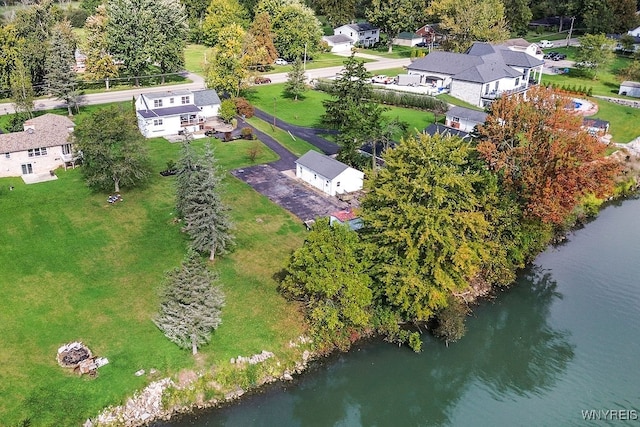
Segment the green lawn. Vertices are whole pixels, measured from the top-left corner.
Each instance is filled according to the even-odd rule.
[[[20,178],[0,178],[1,222],[0,238],[3,273],[0,277],[0,334],[3,338],[0,357],[0,425],[13,426],[26,419],[34,426],[80,425],[83,420],[98,413],[104,406],[122,403],[126,397],[152,380],[174,374],[182,369],[206,369],[213,364],[226,365],[231,357],[254,354],[264,349],[272,351],[286,364],[293,356],[287,342],[302,333],[302,320],[295,306],[288,304],[277,292],[273,275],[281,269],[291,250],[300,246],[304,235],[303,227],[297,219],[231,176],[226,179],[225,197],[236,225],[237,250],[216,263],[227,298],[222,324],[195,363],[189,351],[181,350],[167,340],[150,320],[157,309],[157,289],[164,272],[179,265],[187,242],[179,224],[173,221],[174,178],[159,176],[167,160],[177,160],[179,144],[171,144],[163,139],[148,140],[155,172],[147,188],[122,192],[123,202],[113,205],[107,204],[107,193],[92,193],[84,186],[79,169],[57,172],[59,180],[26,186]],[[100,369],[97,379],[82,378],[57,366],[55,357],[58,346],[73,340],[82,340],[99,356],[107,357],[111,363]],[[223,169],[248,166],[246,151],[256,141],[237,141],[233,143],[215,143],[216,154]],[[264,146],[259,162],[274,161],[276,155]],[[159,370],[155,375],[133,376],[138,369]],[[193,142],[200,149],[203,140]]]
[[[209,48],[203,45],[190,44],[186,46],[185,53],[185,69],[190,72],[201,75],[204,75],[204,66],[205,56],[206,52]]]
[[[277,141],[291,152],[297,156],[301,156],[310,150],[321,152],[321,150],[309,143],[301,139],[297,138],[294,139],[289,133],[262,120],[256,117],[245,119],[248,123],[277,140]]]
[[[411,58],[411,51],[421,51],[427,53],[429,48],[420,48],[404,46],[400,46],[394,45],[391,53],[388,52],[388,48],[386,45],[382,45],[375,48],[359,48],[358,52],[374,55],[386,58],[394,58],[398,59],[405,58]]]
[[[306,69],[315,69],[328,67],[341,66],[343,65],[346,58],[343,56],[336,55],[331,53],[318,53],[313,59],[306,62]],[[292,65],[274,65],[264,74],[283,73],[288,72],[292,69]],[[365,62],[372,62],[368,59],[361,59]]]
[[[593,117],[602,119],[610,122],[610,132],[614,142],[626,143],[640,136],[640,109],[623,106],[603,100],[593,99],[599,105],[599,112]]]

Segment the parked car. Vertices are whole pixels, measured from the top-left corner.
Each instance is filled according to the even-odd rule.
[[[372,77],[371,82],[373,83],[384,84],[388,84],[393,83],[393,79],[392,78],[385,75],[376,75]]]
[[[558,54],[558,52],[552,51],[545,53],[543,57],[545,59],[550,59],[556,55]]]
[[[554,55],[551,59],[555,61],[558,61],[566,59],[566,54],[558,53],[559,54]]]
[[[214,130],[207,130],[204,132],[205,136],[210,137],[214,137],[216,133],[216,131]]]
[[[422,47],[422,48],[430,46],[429,45],[429,43],[422,41],[424,42],[420,42],[415,45],[417,47]]]
[[[542,40],[536,44],[542,49],[546,48],[550,48],[554,46],[554,44],[552,41],[546,40]]]
[[[272,82],[270,78],[266,77],[258,76],[254,78],[254,84],[265,84],[270,83]]]
[[[288,63],[285,59],[281,58],[278,58],[275,60],[275,64],[278,65],[287,65]]]

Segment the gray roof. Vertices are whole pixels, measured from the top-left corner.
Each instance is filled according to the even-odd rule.
[[[168,91],[148,93],[143,94],[145,98],[150,99],[155,99],[168,97],[173,96],[177,96],[190,95],[193,93],[189,90],[174,90],[172,91]]]
[[[340,34],[336,35],[325,36],[322,38],[334,44],[345,43],[353,43],[353,40],[349,37],[343,34]]]
[[[178,106],[162,108],[142,110],[138,110],[137,113],[141,115],[144,118],[162,117],[166,117],[189,113],[196,113],[201,111],[196,105],[190,104],[186,104]]]
[[[479,65],[468,69],[460,73],[456,74],[452,77],[456,80],[466,81],[480,83],[492,82],[505,77],[510,77],[514,78],[522,75],[523,74],[500,62],[493,62]]]
[[[448,116],[462,118],[479,123],[485,123],[488,114],[482,111],[473,110],[468,108],[458,106],[454,106],[449,109],[446,114]]]
[[[413,39],[422,38],[420,35],[413,32],[401,32],[394,38],[400,39],[404,39],[409,40]]]
[[[0,134],[0,153],[10,153],[23,151],[36,148],[58,146],[69,143],[67,140],[75,124],[67,117],[54,114],[48,113],[41,116],[25,121],[24,127],[33,126],[33,129],[20,132],[16,132],[4,134]]]
[[[357,31],[362,31],[377,30],[378,28],[374,26],[367,22],[362,22],[360,23],[348,24],[348,26]]]
[[[317,173],[330,180],[336,177],[349,168],[349,166],[323,154],[310,150],[298,159],[296,163],[305,167]]]
[[[459,53],[434,51],[422,58],[416,60],[407,67],[408,70],[427,71],[436,73],[454,75],[469,68],[480,64],[483,62],[481,58],[476,56],[471,56]]]
[[[505,63],[510,66],[516,66],[526,68],[530,68],[538,66],[544,64],[544,61],[539,59],[524,52],[518,51],[514,51],[505,49],[500,52]]]
[[[604,129],[608,129],[610,122],[605,120],[593,118],[583,118],[583,125],[596,128]]]
[[[620,86],[624,86],[636,88],[640,88],[640,82],[632,81],[623,81]]]
[[[480,42],[475,42],[466,52],[467,55],[481,56],[490,54],[499,52],[495,47],[488,43]]]
[[[199,107],[204,106],[218,105],[221,104],[221,100],[215,90],[211,89],[206,89],[204,90],[192,91],[194,98],[194,104]]]
[[[424,133],[433,136],[437,134],[444,136],[456,136],[464,139],[469,137],[469,133],[456,129],[451,128],[437,123],[432,123],[428,127],[424,129]]]

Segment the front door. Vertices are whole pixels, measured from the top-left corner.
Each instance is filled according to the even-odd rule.
[[[23,175],[32,174],[33,172],[32,164],[30,163],[26,164],[22,164],[22,173]]]

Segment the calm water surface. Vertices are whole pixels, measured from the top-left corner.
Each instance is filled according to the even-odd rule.
[[[521,274],[517,285],[478,308],[468,322],[468,333],[462,341],[448,347],[429,337],[424,338],[424,351],[420,354],[382,342],[365,343],[350,352],[325,360],[291,383],[272,387],[235,405],[192,416],[163,426],[407,426],[415,425],[507,426],[640,425],[640,421],[584,421],[582,411],[615,409],[640,411],[640,200],[630,200],[605,209],[596,221],[571,234],[566,242],[541,254],[531,268]]]

